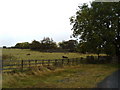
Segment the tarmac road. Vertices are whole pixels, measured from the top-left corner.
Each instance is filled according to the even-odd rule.
[[[115,72],[111,75],[106,78],[96,86],[99,88],[120,88],[120,70],[119,70]]]

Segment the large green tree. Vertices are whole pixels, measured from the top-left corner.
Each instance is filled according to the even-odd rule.
[[[120,2],[92,2],[90,7],[86,4],[81,5],[83,6],[79,6],[79,10],[76,13],[76,15],[71,17],[70,20],[70,21],[73,26],[72,31],[73,29],[73,36],[76,37],[80,37],[80,43],[83,43],[83,45],[87,46],[88,50],[91,51],[95,51],[100,54],[101,50],[107,53],[108,54],[117,54],[115,55],[119,58],[118,59],[120,63]]]
[[[51,39],[48,37],[44,37],[42,41],[41,39],[41,45],[42,45],[41,49],[56,49],[57,48],[56,41],[55,43],[51,37]]]
[[[63,49],[67,49],[68,51],[72,52],[76,51],[76,49],[78,42],[75,40],[67,40],[69,41],[65,41],[59,42],[59,46]]]
[[[23,42],[21,43],[17,43],[15,46],[15,48],[25,49],[29,49],[30,45],[29,46],[29,42]]]
[[[30,49],[35,50],[39,50],[41,46],[40,42],[35,40],[34,39],[30,45]]]

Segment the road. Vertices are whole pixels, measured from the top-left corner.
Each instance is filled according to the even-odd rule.
[[[113,75],[111,75],[106,78],[96,86],[99,88],[120,88],[120,70],[117,71],[113,73],[111,74]]]

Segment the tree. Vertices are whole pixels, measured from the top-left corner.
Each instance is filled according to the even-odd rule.
[[[98,55],[102,50],[108,54],[110,54],[111,53],[107,53],[112,51],[116,53],[112,53],[112,54],[116,54],[117,58],[118,56],[118,60],[120,63],[120,10],[119,5],[120,7],[120,2],[106,2],[108,3],[102,2],[92,2],[90,7],[89,8],[87,4],[84,4],[81,6],[78,7],[81,9],[76,12],[76,16],[72,16],[70,19],[70,21],[73,26],[72,31],[73,29],[73,36],[76,37],[80,37],[80,43],[85,43],[85,44],[90,52],[91,50],[96,51],[97,51]]]
[[[88,52],[90,52],[89,49],[89,48],[86,43],[87,42],[81,42],[83,43],[79,43],[77,46],[77,52],[84,53],[84,54]]]
[[[69,48],[67,46],[67,42],[65,41],[60,42],[58,43],[60,48],[65,49]]]
[[[24,49],[29,49],[30,47],[29,42],[24,42],[23,41],[22,46]]]
[[[41,39],[41,45],[42,45],[41,49],[56,49],[57,48],[56,41],[55,43],[51,37],[51,39],[48,37],[45,38],[45,36],[42,41]]]
[[[39,50],[40,48],[40,42],[35,40],[31,42],[33,43],[30,44],[30,49],[35,50]]]
[[[5,46],[3,46],[3,48],[8,48]]]
[[[15,48],[21,48],[21,43],[17,43],[15,46]]]
[[[17,43],[15,46],[15,48],[24,49],[29,49],[29,47],[30,47],[28,42],[24,42],[22,43]]]
[[[76,47],[78,43],[77,42],[76,40],[69,40],[68,42],[67,40],[68,46],[68,48],[70,52],[76,51]]]
[[[63,49],[67,49],[71,52],[76,51],[76,47],[78,43],[76,40],[70,40],[68,41],[63,41],[59,43],[59,46]]]

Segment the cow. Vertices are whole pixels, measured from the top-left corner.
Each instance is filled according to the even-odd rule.
[[[62,56],[62,58],[69,58],[66,56]]]
[[[32,55],[28,53],[28,54],[25,55]]]

